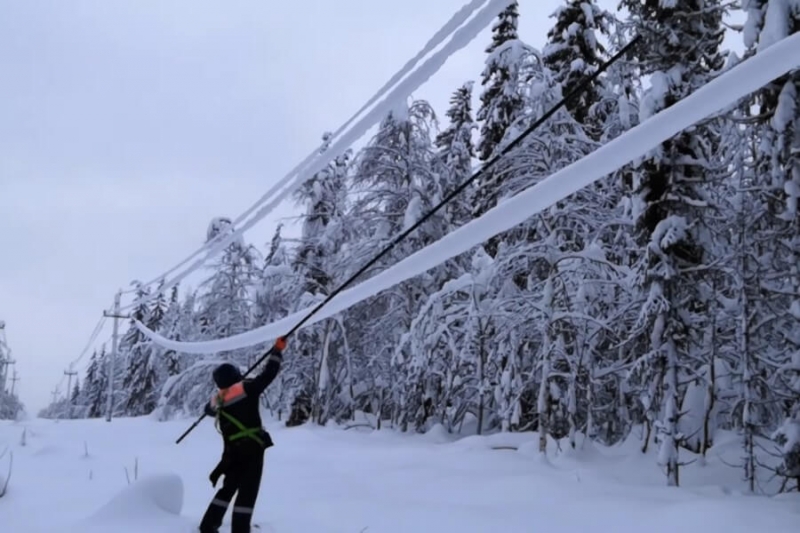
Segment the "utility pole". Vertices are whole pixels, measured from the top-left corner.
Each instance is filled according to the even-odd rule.
[[[110,422],[112,420],[114,403],[113,399],[114,387],[115,360],[117,356],[119,323],[119,319],[124,317],[120,315],[120,302],[122,291],[120,290],[115,294],[113,313],[104,312],[104,316],[113,318],[112,349],[109,363],[108,382],[108,389],[107,410],[106,421]]]
[[[21,379],[18,376],[16,369],[11,380],[12,383],[11,388],[11,393],[10,391],[11,396],[13,396],[15,392],[15,383]]]
[[[0,393],[5,392],[6,390],[7,373],[10,362],[10,355],[6,356],[7,345],[5,335],[5,328],[6,326],[5,321],[0,320],[0,333],[2,334],[0,337]]]
[[[0,393],[4,393],[6,390],[6,386],[7,370],[9,363],[4,357],[2,352],[0,352]]]
[[[63,372],[68,376],[68,380],[67,393],[66,395],[68,407],[67,412],[67,417],[71,419],[72,415],[72,386],[71,388],[72,377],[78,374],[73,368],[71,363],[69,370]]]
[[[10,359],[0,359],[0,392],[5,392],[7,384],[8,376],[8,366],[15,364],[16,361],[9,358]]]

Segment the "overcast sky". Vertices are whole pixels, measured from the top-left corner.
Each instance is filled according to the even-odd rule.
[[[222,215],[236,217],[319,143],[321,132],[338,128],[433,35],[466,0],[307,0],[301,3],[272,1],[146,0],[0,0],[0,315],[17,362],[19,394],[32,415],[47,404],[60,381],[65,391],[64,369],[80,354],[104,308],[110,307],[114,292],[134,279],[151,280],[202,245],[209,219]],[[441,116],[451,92],[467,79],[479,80],[489,30],[456,56],[414,96],[430,99]],[[520,24],[523,39],[540,47],[552,22],[548,17],[561,0],[522,0]],[[259,246],[268,242],[278,218],[293,215],[288,205],[246,235]],[[612,10],[617,2],[604,0],[600,4]],[[100,339],[110,336],[110,321]]]

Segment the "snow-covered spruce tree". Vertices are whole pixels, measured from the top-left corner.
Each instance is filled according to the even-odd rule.
[[[730,116],[732,122],[742,124],[736,133],[726,138],[725,144],[731,147],[731,159],[732,177],[718,193],[727,197],[728,212],[737,214],[730,222],[731,247],[730,260],[725,262],[730,268],[731,288],[723,287],[723,298],[730,298],[725,306],[732,317],[732,326],[726,318],[718,329],[717,343],[723,351],[722,359],[732,367],[728,373],[731,382],[729,397],[718,387],[717,400],[723,402],[721,407],[729,412],[732,428],[743,431],[743,472],[752,492],[758,486],[760,439],[768,437],[770,430],[776,427],[780,414],[771,382],[774,330],[773,294],[763,290],[765,278],[771,277],[770,267],[765,260],[774,246],[770,238],[769,212],[759,187],[757,128],[752,127],[750,118],[751,110],[750,102],[746,100]]]
[[[187,341],[200,341],[232,336],[252,329],[254,322],[254,295],[258,285],[259,273],[259,255],[256,249],[239,237],[224,249],[216,260],[209,265],[213,273],[201,283],[197,291],[187,291],[180,316],[174,325],[175,336]],[[263,353],[264,345],[217,353],[215,357],[181,356],[181,373],[170,377],[165,381],[158,404],[160,419],[164,420],[181,413],[194,415],[202,411],[203,406],[214,391],[214,384],[210,377],[214,367],[223,362],[229,362],[243,369],[251,365],[257,356]],[[225,217],[216,217],[209,223],[206,233],[206,243],[233,232],[232,221]]]
[[[605,280],[597,289],[600,300],[587,305],[599,305],[601,316],[614,318],[603,322],[609,329],[597,339],[597,347],[613,338],[619,339],[612,346],[597,353],[587,353],[585,360],[593,359],[593,363],[586,367],[589,374],[587,426],[586,435],[606,444],[613,444],[627,437],[633,425],[630,402],[633,392],[623,367],[645,349],[641,337],[635,337],[629,342],[622,341],[629,337],[640,308],[640,298],[636,291],[631,290],[631,268],[639,262],[642,252],[631,223],[633,204],[630,197],[634,173],[634,165],[627,165],[589,186],[583,193],[592,192],[604,208],[597,211],[602,222],[597,226],[595,249],[601,251],[605,261],[584,261],[584,266],[593,280]],[[638,121],[639,80],[633,64],[623,59],[612,65],[602,77],[598,88],[599,101],[592,107],[589,119],[591,133],[595,124],[600,124],[599,144],[605,144],[636,125]],[[627,43],[624,33],[619,27],[609,35],[612,44],[607,53],[612,54]],[[607,296],[606,289],[614,287],[611,305],[604,301]]]
[[[526,89],[540,64],[533,50],[517,38],[518,4],[514,3],[502,13],[493,28],[493,41],[487,50],[488,56],[483,74],[483,92],[477,118],[482,122],[477,157],[484,162],[490,159],[512,138],[517,134],[525,117]],[[500,422],[496,412],[492,390],[497,384],[496,360],[499,346],[495,337],[498,332],[490,285],[473,290],[472,297],[488,298],[486,302],[470,301],[473,310],[469,314],[469,331],[463,342],[467,343],[461,356],[473,366],[460,366],[478,373],[460,382],[467,397],[454,406],[458,419],[463,420],[464,413],[469,412],[477,418],[478,430],[482,432],[490,429]],[[467,190],[464,199],[469,202],[473,216],[478,216],[496,205],[500,198],[509,194],[512,188],[508,183],[516,174],[518,160],[506,158],[494,165],[479,182]],[[407,368],[415,369],[415,374],[394,397],[406,403],[395,412],[404,412],[405,421],[414,420],[418,428],[421,423],[419,412],[429,416],[430,411],[419,406],[435,403],[430,380],[424,365],[415,364]],[[475,270],[470,254],[450,263],[452,268],[445,267],[435,285],[426,291],[431,294],[442,288],[442,282],[458,278]],[[458,292],[441,303],[456,306],[453,310],[437,306],[427,314],[426,322],[437,320],[437,311],[443,315],[464,316]],[[451,128],[458,127],[467,106],[458,106],[467,90],[463,90],[453,98],[450,112]],[[432,346],[430,354],[395,353],[394,361],[414,361],[414,357],[427,357],[434,360],[438,352],[446,348]],[[499,244],[505,237],[501,235],[491,239],[483,245],[490,258],[497,254]],[[407,391],[413,391],[415,400],[407,401]],[[467,156],[463,152],[461,166],[466,169]],[[505,417],[507,428],[515,427]],[[471,129],[471,123],[464,124]],[[512,412],[504,408],[506,414]]]
[[[390,368],[373,359],[373,367],[380,373],[398,372],[404,367],[409,383],[416,383],[409,391],[415,400],[409,401],[401,391],[389,396],[404,405],[415,405],[416,410],[411,418],[415,430],[427,429],[429,420],[443,424],[448,431],[458,430],[470,404],[464,396],[463,379],[469,377],[461,347],[466,340],[464,328],[467,323],[460,317],[464,297],[453,280],[464,279],[464,275],[471,270],[469,254],[448,261],[437,269],[436,280],[427,292],[426,300],[412,322],[408,333],[395,348]],[[433,161],[440,196],[444,198],[470,178],[475,151],[472,135],[477,126],[472,115],[472,82],[467,82],[456,90],[450,100],[450,106],[446,113],[449,123],[436,137],[434,143],[438,150]],[[469,187],[453,198],[444,209],[445,215],[439,222],[443,233],[447,233],[469,221],[473,205],[473,190]],[[388,401],[382,389],[381,395],[373,400],[372,411],[383,412]],[[402,351],[405,347],[411,355],[408,361]],[[480,410],[485,402],[479,400]],[[441,327],[442,320],[449,326]]]
[[[527,318],[531,315],[514,315],[508,302],[515,302],[522,292],[514,282],[514,278],[501,270],[505,266],[501,256],[505,252],[502,242],[497,259],[491,258],[485,250],[479,249],[474,253],[470,270],[471,282],[468,288],[468,300],[462,310],[467,319],[465,325],[466,333],[460,356],[467,364],[467,375],[462,382],[468,401],[467,407],[476,417],[478,434],[499,427],[502,431],[525,430],[529,421],[530,405],[523,382],[523,376],[529,382],[534,364],[529,340],[539,332],[535,329],[518,328],[521,317]]]
[[[467,82],[457,89],[450,98],[450,106],[445,115],[449,120],[449,124],[436,137],[434,143],[438,150],[438,157],[442,165],[441,187],[443,196],[447,196],[472,176],[472,162],[475,157],[475,148],[472,137],[477,125],[474,120],[472,110],[473,82]],[[448,226],[453,227],[461,226],[471,219],[473,200],[473,191],[469,189],[462,192],[451,200],[445,208]]]
[[[24,406],[16,394],[9,391],[4,391],[0,390],[0,420],[17,420],[24,410]]]
[[[183,340],[178,329],[182,314],[182,308],[179,299],[179,288],[177,284],[171,289],[168,303],[162,318],[157,321],[160,324],[163,334],[168,338],[180,341]],[[170,349],[163,349],[160,356],[163,360],[163,366],[165,373],[165,378],[177,375],[184,369],[185,365],[184,354],[180,354]]]
[[[333,160],[328,166],[303,185],[296,195],[296,201],[306,206],[299,243],[292,260],[297,282],[294,300],[297,304],[296,311],[316,304],[332,292],[337,284],[340,269],[338,252],[344,244],[346,203],[346,175],[351,155],[348,151]],[[343,324],[333,318],[300,330],[293,342],[294,356],[285,369],[284,383],[292,389],[289,421],[291,425],[302,422],[307,415],[316,423],[323,424],[330,419],[352,416],[352,367],[345,344]]]
[[[174,327],[175,336],[171,338],[189,340],[199,340],[201,336],[201,322],[197,312],[197,291],[189,288],[186,292],[182,303],[180,309],[178,318]]]
[[[712,135],[707,139],[706,156],[703,162],[704,202],[708,208],[703,211],[702,218],[696,221],[695,238],[702,242],[705,256],[712,259],[696,272],[696,293],[699,307],[704,310],[705,318],[700,339],[693,351],[695,362],[684,367],[685,372],[680,383],[686,386],[679,407],[680,415],[676,431],[681,435],[680,446],[704,456],[713,444],[717,428],[730,429],[731,407],[735,394],[732,389],[734,368],[739,358],[739,344],[736,339],[736,331],[739,321],[737,302],[740,298],[740,262],[738,258],[736,242],[743,229],[738,218],[730,215],[741,212],[741,191],[743,175],[739,174],[748,147],[736,120],[731,120],[729,115],[704,122],[704,129]],[[729,53],[728,60],[721,71],[731,68],[739,58]],[[729,112],[737,111],[735,105]]]
[[[479,246],[472,254],[468,270],[459,277],[449,281],[439,290],[429,294],[410,326],[408,333],[402,336],[392,358],[392,368],[404,370],[406,388],[394,391],[392,402],[403,415],[399,422],[419,430],[427,429],[431,422],[441,424],[449,431],[460,431],[468,413],[474,415],[478,435],[497,425],[494,406],[493,383],[496,383],[493,365],[503,347],[490,341],[487,334],[498,314],[492,296],[496,290],[494,284],[498,279],[494,270],[494,260]],[[513,397],[502,397],[499,401],[508,408],[502,429],[509,431],[516,422]]]
[[[777,370],[774,385],[779,393],[784,419],[782,429],[774,434],[783,455],[782,474],[787,478],[794,478],[794,484],[800,487],[800,437],[790,438],[792,431],[786,429],[800,427],[800,386],[798,379],[800,364],[800,260],[800,71],[795,71],[772,82],[757,94],[754,102],[758,111],[758,121],[755,130],[758,137],[757,172],[758,186],[768,217],[766,233],[771,237],[772,248],[759,259],[767,270],[768,279],[762,279],[761,292],[769,292],[777,316],[771,324],[774,335],[769,352],[763,356]],[[749,55],[756,54],[791,34],[800,31],[800,3],[795,0],[782,1],[770,0],[749,0],[742,6],[748,13],[744,36]]]
[[[63,410],[61,418],[68,419],[76,419],[83,418],[82,413],[82,409],[79,403],[80,387],[79,381],[76,377],[76,382],[72,384],[71,389],[65,390],[63,401]]]
[[[255,293],[254,326],[258,327],[275,321],[285,317],[294,309],[295,304],[293,296],[297,293],[295,286],[296,276],[292,266],[292,257],[282,236],[283,224],[278,224],[269,245],[260,274],[258,285]]]
[[[555,80],[560,86],[564,97],[582,86],[581,94],[567,102],[566,107],[578,123],[582,123],[593,138],[600,138],[602,130],[599,124],[593,124],[589,121],[591,108],[600,101],[602,80],[596,80],[587,84],[585,80],[597,70],[607,57],[606,51],[598,39],[598,34],[608,34],[614,17],[598,6],[595,0],[565,0],[565,4],[558,8],[552,16],[556,19],[555,25],[548,33],[548,42],[542,51],[544,65],[554,72]]]
[[[167,299],[164,289],[164,280],[162,279],[156,290],[157,295],[148,309],[148,313],[149,323],[148,327],[156,331],[162,331],[165,325],[165,317],[171,303],[174,303],[176,299],[176,291],[177,287],[174,288],[171,297],[171,301]]]
[[[383,377],[374,381],[381,394],[374,397],[368,411],[380,414],[377,423],[380,428],[381,416],[390,416],[405,429],[410,426],[417,430],[427,429],[431,422],[441,424],[449,431],[459,431],[468,411],[476,414],[479,433],[483,431],[485,409],[491,398],[486,388],[474,382],[476,373],[483,375],[487,363],[486,350],[476,353],[473,332],[486,327],[489,316],[479,317],[471,311],[483,303],[474,301],[475,295],[482,299],[485,291],[473,291],[472,264],[470,253],[447,262],[437,269],[428,287],[424,301],[398,344],[372,349],[392,354],[390,362],[380,357],[372,357],[370,369]],[[474,155],[472,132],[476,127],[472,118],[471,108],[472,82],[467,82],[454,92],[446,115],[449,119],[449,125],[435,137],[435,146],[439,149],[433,162],[441,197],[449,194],[470,177]],[[436,220],[444,234],[468,221],[472,213],[473,190],[464,190],[449,203],[443,220]],[[404,388],[396,387],[390,392],[384,388],[389,383],[395,383],[399,376],[404,379]],[[484,378],[477,378],[482,385]]]
[[[522,92],[524,83],[520,75],[521,64],[529,53],[528,47],[518,39],[519,4],[515,2],[500,14],[497,21],[492,27],[492,41],[486,50],[488,54],[482,74],[482,83],[483,91],[480,98],[481,104],[477,112],[476,118],[480,123],[480,138],[477,146],[478,158],[483,162],[488,161],[509,142],[508,133],[513,124],[523,115],[525,110],[524,99]],[[503,170],[507,166],[501,160],[484,177],[476,182],[474,194],[474,216],[479,216],[496,205],[502,196],[499,190],[503,180]],[[492,239],[485,245],[491,256],[496,252],[497,239]]]
[[[313,294],[330,292],[334,274],[328,271],[331,252],[336,250],[337,242],[330,239],[340,234],[330,234],[338,231],[346,210],[346,173],[352,155],[349,150],[342,155],[335,158],[328,166],[302,185],[295,197],[297,202],[305,205],[306,209],[303,221],[301,238],[296,250],[294,258],[295,266],[303,271],[302,278],[304,285],[300,290]]]
[[[436,116],[429,103],[423,100],[415,100],[407,106],[398,106],[384,118],[375,136],[355,157],[350,184],[354,198],[351,213],[367,223],[362,233],[352,236],[360,240],[362,246],[372,248],[364,257],[371,257],[377,248],[389,243],[394,237],[413,224],[436,204],[443,195],[442,177],[437,174],[439,167],[433,140]],[[393,264],[409,254],[440,238],[447,229],[444,216],[439,212],[396,247],[379,264],[381,268]],[[359,267],[353,264],[352,271]]]
[[[435,116],[427,101],[414,101],[406,108],[395,109],[383,120],[376,135],[356,157],[351,181],[355,197],[350,214],[353,223],[360,231],[352,237],[352,256],[360,258],[353,266],[359,267],[400,233],[414,224],[442,198],[442,176],[433,143]],[[426,295],[447,280],[447,270],[441,266],[421,276],[395,286],[349,310],[344,322],[358,325],[353,332],[351,348],[366,361],[372,361],[372,368],[387,370],[386,359],[376,361],[375,357],[386,358],[393,354],[401,335],[407,331]],[[387,268],[413,252],[442,237],[448,230],[445,214],[440,212],[424,223],[376,264],[375,272]],[[405,398],[408,390],[418,385],[409,381],[405,366],[390,367],[393,378],[383,380],[394,385],[393,399]],[[406,428],[417,405],[392,405],[394,421]]]
[[[9,391],[5,388],[11,378],[8,374],[10,366],[9,364],[10,358],[10,349],[6,343],[4,338],[0,337],[0,420],[8,419],[14,420],[23,411],[23,406],[14,392],[13,381]],[[3,321],[0,321],[0,325],[2,325]]]
[[[472,176],[472,163],[475,158],[475,148],[473,140],[473,133],[478,127],[472,116],[472,99],[474,82],[467,82],[455,91],[450,100],[450,106],[445,114],[449,121],[448,125],[435,137],[434,144],[438,150],[435,161],[435,171],[438,176],[440,190],[442,199],[450,195]],[[466,187],[444,206],[445,215],[442,221],[443,233],[448,233],[468,222],[472,217],[474,202],[474,188]],[[469,269],[470,263],[468,253],[445,262],[441,270],[445,280],[455,279]]]
[[[285,318],[296,306],[297,276],[293,268],[289,251],[281,235],[283,225],[279,224],[270,243],[261,273],[259,285],[255,293],[254,328]],[[295,381],[286,367],[279,374],[274,385],[268,388],[263,398],[267,406],[280,421],[284,415],[290,411],[292,393],[291,386]],[[293,339],[292,348],[294,354],[295,343]]]
[[[707,305],[698,288],[705,265],[711,261],[702,229],[704,210],[709,208],[709,201],[702,183],[718,142],[712,127],[706,122],[679,134],[652,152],[636,171],[633,195],[637,204],[637,223],[646,252],[640,264],[638,284],[645,299],[637,326],[641,334],[649,338],[649,348],[637,361],[633,372],[645,383],[649,383],[652,394],[647,400],[651,407],[650,417],[661,416],[656,427],[660,447],[658,461],[666,470],[668,485],[679,485],[679,448],[683,437],[678,430],[684,373],[693,373],[701,362],[695,347],[702,344],[703,328],[707,327]],[[641,107],[646,117],[672,105],[706,83],[725,63],[719,49],[724,32],[721,23],[724,9],[720,1],[661,0],[644,3],[632,0],[622,0],[621,5],[629,11],[643,41],[635,54],[642,74],[650,76],[651,86]]]
[[[222,361],[216,358],[203,365],[198,364],[198,355],[167,352],[164,358],[168,376],[161,389],[161,395],[158,401],[159,419],[166,420],[177,414],[187,414],[192,416],[199,413],[214,388],[210,376],[214,364]],[[167,313],[177,313],[174,322],[164,334],[168,338],[184,341],[193,341],[202,340],[200,318],[197,313],[197,291],[188,288],[178,308]],[[171,372],[176,366],[178,370],[177,375]]]
[[[248,331],[252,328],[254,292],[257,286],[259,275],[258,269],[259,255],[256,249],[239,237],[228,245],[221,253],[219,257],[208,266],[212,271],[212,275],[201,283],[198,294],[196,315],[199,321],[201,339],[214,339],[227,337]],[[218,354],[220,358],[243,367],[252,364],[257,356],[263,351],[264,346],[255,346]],[[209,223],[206,240],[210,241],[233,231],[232,221],[224,217],[216,217]]]
[[[566,108],[589,139],[599,142],[595,145],[582,138],[580,151],[588,153],[636,124],[635,75],[632,66],[623,59],[614,63],[605,74],[590,82],[588,80],[611,54],[624,44],[624,26],[618,23],[612,14],[599,8],[594,0],[565,0],[565,4],[554,12],[555,25],[548,33],[548,41],[542,52],[542,63],[549,75],[541,76],[537,69],[529,70],[535,76],[533,81],[550,88],[554,94],[548,98],[536,97],[538,106],[534,106],[534,115],[538,116],[567,95],[580,90],[576,98],[568,100]],[[617,208],[624,197],[624,183],[621,178],[625,175],[625,168],[588,186],[596,196],[595,200],[601,200],[603,210]],[[608,51],[598,41],[601,34],[611,42]],[[537,91],[530,91],[534,97]],[[566,124],[562,117],[561,124]]]
[[[542,216],[541,221],[552,223],[536,229],[541,236],[540,241],[505,243],[498,256],[498,276],[507,280],[512,273],[519,277],[516,266],[523,258],[533,266],[525,285],[506,284],[504,290],[494,295],[504,316],[519,317],[511,323],[501,324],[499,331],[510,328],[510,336],[516,343],[503,357],[516,353],[517,360],[511,360],[524,376],[526,387],[512,392],[523,402],[520,420],[525,428],[534,420],[539,430],[541,451],[545,451],[547,435],[557,438],[569,436],[571,446],[576,447],[579,432],[587,432],[594,436],[593,410],[601,405],[597,391],[609,386],[609,369],[622,363],[616,359],[618,351],[610,349],[619,339],[624,328],[627,298],[624,271],[608,260],[601,242],[594,238],[591,228],[594,221],[602,228],[602,221],[588,210],[564,209],[551,211],[556,217]],[[559,229],[569,220],[574,221],[572,232],[586,240],[580,248],[573,248],[569,232]],[[509,387],[504,376],[501,381],[503,387]],[[618,433],[615,428],[605,427],[606,431]],[[504,359],[499,366],[504,367],[509,363]]]
[[[106,404],[108,382],[107,381],[107,367],[106,360],[105,345],[102,345],[100,354],[95,350],[92,355],[84,377],[79,403],[84,406],[84,416],[87,418],[98,418],[103,416]]]
[[[60,418],[60,413],[62,412],[63,400],[59,399],[51,402],[37,413],[37,418],[48,419],[56,419]]]
[[[148,414],[155,409],[162,379],[159,374],[161,360],[155,352],[152,342],[140,332],[132,321],[137,320],[145,324],[151,330],[158,331],[165,306],[163,295],[158,295],[152,307],[144,303],[134,308],[129,329],[120,342],[120,353],[124,355],[125,366],[126,370],[123,381],[123,386],[125,398],[124,411],[125,416],[138,416]],[[136,282],[136,299],[146,298],[149,293],[141,284]]]
[[[603,362],[611,367],[608,347],[620,334],[620,312],[613,304],[617,298],[629,303],[623,280],[625,271],[614,266],[615,254],[605,250],[622,228],[616,220],[615,203],[621,194],[608,194],[614,187],[605,180],[584,189],[551,207],[504,235],[497,255],[499,276],[516,281],[520,295],[510,291],[503,297],[495,296],[511,316],[526,316],[531,322],[517,324],[513,329],[519,366],[532,374],[527,390],[517,392],[525,400],[521,417],[524,427],[535,419],[543,439],[549,434],[557,438],[569,435],[574,446],[579,428],[587,427],[597,380],[592,377],[592,365]],[[503,194],[510,195],[527,188],[595,149],[596,144],[569,112],[561,110],[526,139],[518,149],[505,157],[513,170],[503,179]],[[524,71],[528,85],[524,96],[528,113],[513,126],[521,130],[539,118],[561,98],[563,90],[558,80],[567,72],[553,72],[536,61],[534,56],[526,62]],[[563,68],[571,68],[569,64],[555,63]],[[535,358],[534,362],[526,367],[528,359]]]
[[[480,132],[482,138],[477,146],[479,157],[483,161],[488,160],[503,141],[507,130],[523,110],[523,103],[517,92],[514,70],[514,58],[507,43],[518,39],[519,2],[514,2],[501,13],[492,28],[492,41],[485,51],[488,55],[482,77],[482,84],[484,90],[481,96],[481,106],[476,117],[483,122]]]

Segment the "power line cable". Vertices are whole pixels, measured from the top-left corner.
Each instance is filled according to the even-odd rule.
[[[297,331],[320,310],[348,286],[366,272],[382,258],[470,185],[483,176],[498,162],[520,144],[525,138],[536,130],[569,102],[587,90],[589,84],[630,51],[641,39],[641,35],[636,35],[632,40],[565,96],[505,147],[500,150],[469,178],[462,183],[438,204],[420,218],[411,226],[393,239],[388,245],[318,304],[285,335],[280,339],[284,342]],[[246,371],[244,376],[248,375],[265,361],[275,348],[270,349]],[[180,443],[205,417],[205,412],[177,439],[176,444]]]
[[[459,28],[477,9],[492,0],[472,0],[453,15],[449,21],[443,25],[416,55],[411,59],[399,70],[354,114],[334,132],[329,135],[320,145],[286,175],[276,183],[250,207],[238,216],[232,223],[233,228],[238,225],[257,210],[262,205],[266,203],[291,181],[290,180],[308,166],[333,139],[339,137],[349,128],[352,123],[376,102],[384,94],[391,88],[398,84],[403,77],[416,72],[413,68],[424,57],[432,51]],[[220,235],[217,239],[209,240],[183,260],[159,276],[143,284],[146,288],[157,284],[207,250],[207,259],[214,255],[218,249],[225,247],[219,243],[224,242],[224,235]],[[277,201],[266,209],[259,212],[260,218],[265,217],[277,207]],[[125,295],[136,293],[137,288],[121,291]]]

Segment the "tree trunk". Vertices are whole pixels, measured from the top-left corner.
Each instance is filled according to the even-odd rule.
[[[549,406],[550,402],[549,387],[550,361],[550,347],[549,334],[545,334],[545,340],[543,348],[542,361],[542,375],[537,404],[537,408],[539,431],[539,453],[546,454],[547,448],[547,438],[549,427],[549,420],[550,414]]]
[[[678,356],[673,342],[670,338],[666,344],[667,355],[665,376],[668,389],[664,399],[664,416],[662,424],[662,439],[659,454],[659,462],[667,468],[668,486],[679,486],[679,447],[677,426],[679,417],[679,404],[680,400],[678,390]],[[658,319],[665,320],[667,316],[661,315]]]

